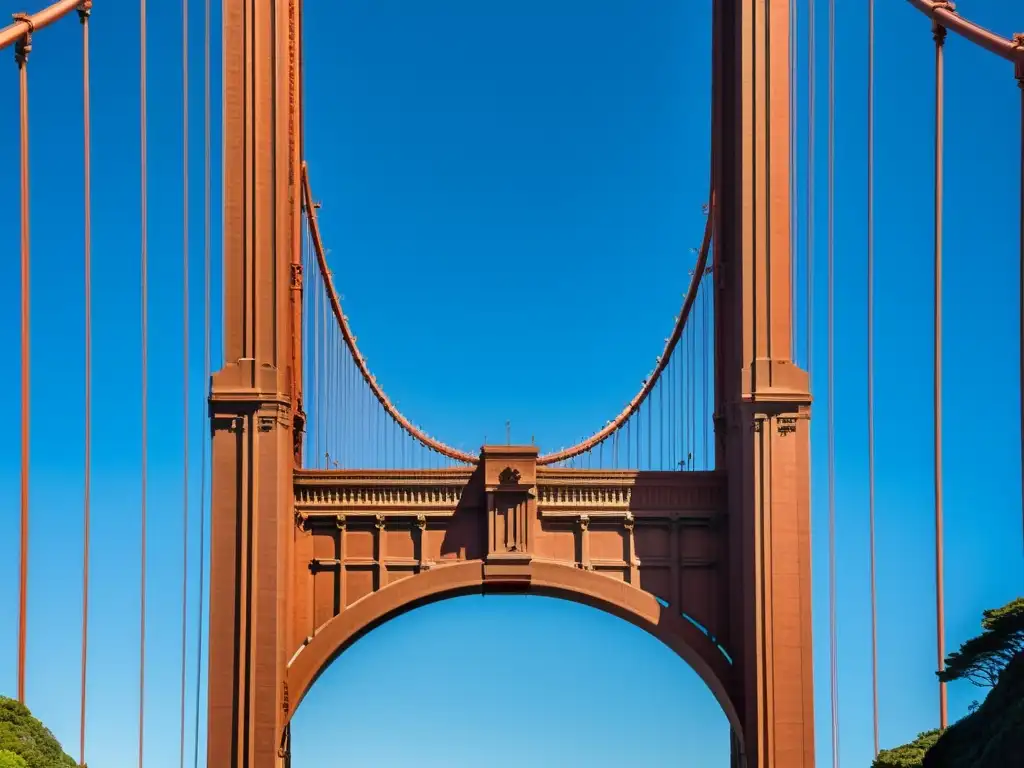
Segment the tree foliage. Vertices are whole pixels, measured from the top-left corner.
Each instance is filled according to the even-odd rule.
[[[915,740],[907,744],[888,750],[881,750],[872,764],[872,768],[921,768],[926,753],[938,740],[941,733],[937,728],[926,732],[920,733]]]
[[[979,703],[973,703],[967,715],[944,731],[932,730],[921,734],[911,743],[879,753],[871,768],[1000,768],[1018,764],[1024,751],[1024,598],[1017,598],[1003,607],[983,611],[981,634],[965,642],[945,659],[945,668],[938,676],[944,682],[965,679],[979,686],[991,687],[992,691]]]
[[[34,717],[26,706],[16,700],[0,696],[0,768],[59,768],[63,766],[76,766],[75,760],[66,754],[55,737],[39,720]]]
[[[966,679],[979,686],[993,687],[997,684],[1001,673],[1015,656],[1024,651],[1024,598],[1019,598],[1000,608],[985,610],[983,614],[981,634],[964,642],[958,650],[947,655],[944,670],[936,674],[942,682]]]
[[[1009,663],[999,676],[998,682],[977,709],[949,727],[925,757],[923,768],[1005,768],[1021,764],[1021,757],[1024,753],[1024,650]]]

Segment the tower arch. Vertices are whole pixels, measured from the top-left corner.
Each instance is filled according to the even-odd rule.
[[[411,610],[457,596],[486,593],[543,595],[586,605],[622,619],[652,635],[671,649],[696,672],[715,697],[734,730],[739,732],[742,725],[732,698],[730,665],[711,640],[692,623],[650,594],[596,573],[553,562],[535,562],[530,565],[530,579],[496,587],[487,585],[482,559],[443,565],[412,578],[408,578],[367,595],[327,621],[290,661],[286,678],[289,702],[288,723],[318,678],[353,643],[377,627]]]

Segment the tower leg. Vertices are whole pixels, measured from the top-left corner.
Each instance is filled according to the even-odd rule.
[[[792,362],[793,319],[791,286],[789,21],[787,0],[725,0],[714,3],[714,110],[716,217],[714,278],[716,290],[716,401],[719,461],[729,475],[730,575],[731,592],[730,637],[734,650],[735,696],[742,721],[742,743],[733,735],[733,763],[752,768],[808,768],[814,765],[809,516],[809,428],[810,402],[808,376]]]
[[[210,403],[213,438],[212,463],[208,765],[220,768],[280,768],[287,758],[284,724],[287,714],[286,666],[289,652],[296,647],[289,611],[293,527],[293,503],[295,366],[291,278],[292,257],[300,226],[298,142],[298,0],[225,0],[223,7],[224,81],[224,367],[213,376]]]

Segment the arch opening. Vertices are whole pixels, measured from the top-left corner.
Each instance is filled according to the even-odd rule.
[[[696,674],[715,698],[735,734],[742,733],[739,717],[731,695],[731,662],[718,645],[685,617],[665,608],[654,596],[606,576],[553,563],[537,562],[533,563],[530,581],[508,584],[485,583],[482,561],[468,561],[438,567],[392,584],[359,600],[325,623],[314,636],[292,659],[288,667],[289,723],[316,681],[338,657],[364,636],[392,620],[421,607],[464,596],[496,594],[545,596],[591,607],[632,624],[661,642],[685,662]]]

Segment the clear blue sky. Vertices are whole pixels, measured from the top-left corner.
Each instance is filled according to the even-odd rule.
[[[606,421],[644,378],[672,324],[703,223],[708,158],[710,1],[539,0],[495,1],[307,0],[307,156],[345,306],[376,375],[412,418],[451,443],[474,446],[512,420],[514,438],[557,448]],[[710,693],[686,665],[642,631],[587,608],[538,598],[463,598],[409,613],[363,638],[323,676],[295,718],[295,765],[369,766],[488,764],[493,765],[727,765],[727,726]],[[1022,592],[1018,422],[1016,229],[1018,93],[1009,66],[953,38],[948,45],[945,356],[946,536],[948,648],[977,631],[979,612]],[[932,45],[928,24],[905,3],[878,2],[877,153],[877,477],[882,742],[889,746],[936,723],[931,445],[931,175]],[[94,18],[94,499],[88,759],[95,768],[135,765],[138,648],[139,334],[138,21],[136,7],[98,3]],[[36,36],[31,75],[33,276],[33,445],[29,705],[77,755],[82,471],[82,324],[80,77],[77,21],[69,20]],[[176,3],[150,3],[150,518],[146,765],[177,766],[181,517],[181,204],[180,11]],[[871,754],[865,450],[865,16],[862,3],[837,3],[836,388],[841,753],[845,766],[867,766]],[[825,406],[825,207],[820,197],[816,246],[814,481],[815,633],[819,761],[829,763]],[[192,290],[191,463],[193,564],[198,550],[199,446],[204,432],[200,291],[202,256],[202,7],[192,2],[191,245]],[[18,472],[17,367],[10,367],[8,428],[0,439],[0,611],[9,618],[0,645],[0,691],[15,691]],[[0,230],[7,237],[0,284],[0,347],[16,356],[18,337],[17,78],[10,59],[0,74],[0,138],[10,182],[0,185]],[[964,3],[961,10],[1004,35],[1024,27],[1024,18],[1009,0]],[[531,363],[498,377],[478,375],[509,341],[532,349]],[[516,675],[487,685],[487,664],[495,644],[522,649]],[[820,1],[818,147],[825,148],[826,4]],[[951,716],[959,717],[978,692],[960,684],[950,691]],[[189,722],[194,694],[194,606],[190,611]],[[219,116],[220,48],[214,39],[214,110]],[[214,182],[219,183],[220,133],[214,128]],[[820,153],[817,185],[825,190],[825,154]],[[221,238],[215,188],[214,244]],[[505,283],[515,296],[490,300]]]

